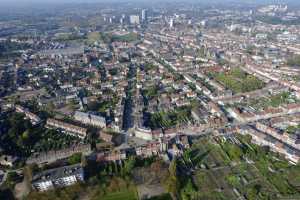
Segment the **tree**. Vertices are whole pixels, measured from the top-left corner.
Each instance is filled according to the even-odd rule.
[[[74,154],[70,157],[68,159],[68,163],[71,165],[73,165],[81,162],[82,153],[76,153]]]
[[[178,191],[180,184],[177,177],[177,160],[178,159],[174,158],[171,163],[169,167],[169,175],[166,180],[165,183],[166,190],[175,198],[172,199],[176,199],[175,197],[179,196],[178,195]]]
[[[191,178],[188,178],[187,182],[181,192],[181,198],[184,200],[190,200],[194,199],[195,193],[196,193],[196,189],[193,183],[192,182]]]
[[[125,160],[124,163],[124,167],[122,169],[122,173],[123,175],[127,175],[131,174],[132,171],[135,166],[136,162],[136,161],[135,157],[129,157],[129,159]]]

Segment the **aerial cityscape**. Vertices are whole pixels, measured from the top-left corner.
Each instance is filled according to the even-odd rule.
[[[0,200],[300,200],[300,1],[245,0],[152,0],[76,0],[46,1],[4,0],[0,8]]]

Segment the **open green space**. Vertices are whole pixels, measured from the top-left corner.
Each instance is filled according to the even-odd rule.
[[[216,79],[216,80],[222,84],[228,89],[232,90],[235,93],[243,93],[252,91],[263,88],[265,85],[265,83],[254,76],[250,75],[238,68],[234,68],[227,72],[217,73],[211,75]]]
[[[111,193],[108,194],[104,196],[99,198],[99,200],[138,200],[137,194],[135,190],[133,189],[127,189],[129,190],[124,190]]]
[[[138,34],[131,32],[127,34],[121,35],[114,34],[110,33],[98,32],[90,32],[92,33],[88,33],[87,38],[87,42],[88,44],[92,44],[96,42],[103,42],[107,43],[114,42],[133,42],[138,40],[139,39]]]
[[[288,126],[285,131],[290,134],[295,134],[297,130],[298,132],[300,129],[300,124],[296,125],[298,126]]]
[[[138,35],[135,33],[131,33],[133,32],[123,35],[112,35],[111,39],[114,43],[114,41],[129,42],[137,41],[138,39]]]
[[[155,179],[163,179],[167,174],[167,165],[163,161],[156,157],[146,158],[139,158],[131,157],[125,161],[119,162],[98,162],[90,160],[86,160],[85,167],[85,182],[83,183],[73,185],[68,187],[51,190],[42,193],[40,192],[32,191],[24,200],[77,200],[83,199],[96,200],[138,200],[138,195],[134,175],[137,170],[144,176],[151,176]],[[147,181],[148,179],[143,180],[140,184]]]
[[[300,66],[300,56],[293,56],[295,57],[290,58],[287,60],[287,64],[290,66]]]
[[[47,129],[41,124],[34,126],[31,124],[29,120],[25,119],[23,114],[17,113],[7,113],[4,119],[0,119],[0,134],[2,135],[0,140],[0,144],[4,152],[10,155],[20,156],[21,158],[30,156],[34,152],[41,152],[66,148],[70,146],[79,141],[79,139],[75,137],[61,133],[61,132],[54,130]]]
[[[161,128],[168,128],[173,127],[180,124],[184,123],[188,123],[191,119],[191,108],[188,106],[185,106],[178,108],[171,111],[163,111],[157,112],[151,115],[151,119],[150,126],[152,129]]]
[[[238,135],[235,140],[230,140],[203,138],[194,143],[191,149],[184,154],[184,164],[194,166],[196,170],[193,174],[193,182],[196,188],[193,195],[199,199],[237,199],[241,197],[248,199],[269,199],[300,198],[300,178],[297,178],[296,173],[300,173],[300,166],[293,165],[275,153],[270,152],[268,148],[262,147],[255,145],[250,142],[251,138],[247,136],[242,136]],[[191,163],[187,162],[189,159]]]
[[[256,110],[262,110],[269,107],[273,107],[275,108],[285,104],[293,103],[297,102],[297,100],[295,96],[294,96],[289,92],[279,92],[281,93],[271,95],[269,96],[258,98],[252,98],[247,100],[240,103],[236,103],[235,106],[249,106],[255,109]]]

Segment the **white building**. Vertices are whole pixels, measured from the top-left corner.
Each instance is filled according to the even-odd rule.
[[[172,17],[169,22],[169,27],[172,28],[173,28],[174,24],[174,19]]]
[[[140,19],[138,15],[130,15],[130,23],[133,24],[140,24]]]
[[[86,124],[99,127],[101,128],[105,128],[106,126],[106,121],[104,117],[94,115],[78,111],[76,111],[74,115],[75,120],[76,120],[84,124]]]
[[[47,170],[33,176],[32,185],[32,187],[39,191],[45,191],[51,189],[63,187],[75,184],[76,183],[82,181],[84,181],[84,173],[83,168],[79,165],[81,164],[75,164],[77,165],[66,166],[64,167]]]
[[[147,12],[146,8],[145,10],[144,8],[142,11],[142,22],[146,22],[148,17]]]
[[[149,129],[143,128],[137,127],[139,128],[136,128],[134,133],[135,135],[135,137],[140,138],[144,140],[152,140],[153,138],[152,131]]]

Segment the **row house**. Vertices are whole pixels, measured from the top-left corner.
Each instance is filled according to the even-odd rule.
[[[49,151],[48,152],[44,152],[36,153],[31,156],[26,160],[26,164],[32,164],[34,163],[39,164],[43,164],[52,163],[58,160],[64,159],[69,157],[77,153],[81,153],[84,155],[88,155],[92,152],[91,145],[89,144],[80,144],[65,149]]]
[[[164,144],[160,142],[156,141],[158,142],[153,142],[146,144],[142,146],[136,147],[135,150],[137,156],[146,157],[150,157],[156,155],[160,155],[158,154],[164,150]]]
[[[266,125],[260,122],[257,122],[256,124],[256,128],[260,131],[261,131],[289,145],[296,149],[300,150],[300,139],[298,135],[296,134],[290,134],[286,132],[281,132],[272,127]]]
[[[86,137],[87,133],[87,129],[67,123],[54,119],[51,119],[49,118],[46,125],[49,127],[57,128],[58,129],[62,129],[62,131],[66,133],[80,138],[80,139],[84,139]]]
[[[106,126],[106,121],[104,117],[98,116],[91,114],[78,111],[76,111],[74,115],[75,120],[80,122],[84,124],[90,125],[102,128],[105,128]]]
[[[112,150],[114,151],[103,152],[97,153],[96,158],[97,161],[99,162],[103,161],[105,162],[114,161],[118,161],[125,160],[127,157],[126,151],[118,150]]]
[[[270,147],[270,150],[277,152],[285,156],[285,158],[295,164],[299,162],[300,158],[300,151],[285,143],[271,136],[259,131],[257,131],[253,129],[250,129],[246,131],[246,133],[251,135],[252,137],[252,142],[258,145],[266,146]]]

